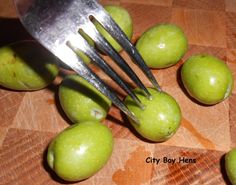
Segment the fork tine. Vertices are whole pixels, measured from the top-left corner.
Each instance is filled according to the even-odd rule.
[[[20,4],[15,1],[19,16],[21,21],[24,26],[33,37],[37,40],[46,48],[72,69],[96,88],[102,93],[106,96],[121,110],[137,123],[139,123],[139,121],[135,116],[125,105],[111,89],[94,73],[88,67],[82,60],[67,44],[68,39],[73,35],[78,34],[79,27],[89,21],[93,25],[89,19],[91,12],[95,13],[99,7],[99,6],[96,0],[74,0],[70,1],[64,0],[39,0],[21,1],[19,0]],[[25,7],[22,3],[27,3]]]
[[[71,48],[73,50],[76,52],[77,50],[81,50],[83,52],[92,59],[95,64],[99,67],[116,82],[119,86],[125,90],[136,103],[141,109],[144,109],[144,106],[128,85],[128,84],[124,82],[120,76],[108,65],[96,51],[93,47],[91,47],[85,39],[79,34],[75,35],[74,34],[73,38],[70,38],[68,42],[68,44]]]
[[[155,88],[159,91],[161,91],[161,88],[153,75],[151,71],[148,67],[139,53],[132,43],[129,40],[125,34],[115,22],[108,14],[102,6],[98,6],[103,10],[99,12],[99,14],[94,15],[95,19],[108,31],[111,35],[125,50],[144,73],[151,82]]]
[[[64,63],[70,67],[82,77],[86,80],[102,93],[110,99],[114,104],[115,105],[139,125],[139,121],[135,116],[117,96],[95,73],[79,58],[73,50],[66,45],[62,46],[61,44],[61,47],[58,47],[56,53],[57,53],[57,57]]]
[[[97,30],[93,23],[89,21],[90,22],[86,22],[81,28],[85,33],[93,39],[98,46],[114,60],[122,69],[135,83],[140,89],[142,89],[145,94],[149,99],[151,98],[151,94],[149,93],[147,89],[134,72],[126,62],[119,54]]]

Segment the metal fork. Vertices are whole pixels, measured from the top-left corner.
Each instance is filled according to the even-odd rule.
[[[151,95],[138,77],[126,62],[97,30],[91,19],[94,19],[100,23],[124,49],[129,54],[132,59],[140,68],[159,92],[161,89],[152,73],[149,69],[136,49],[131,43],[124,33],[103,8],[96,0],[15,0],[15,4],[20,20],[28,32],[39,42],[63,62],[94,86],[111,100],[116,106],[137,123],[139,123],[139,121],[132,112],[131,113],[128,109],[113,91],[88,67],[76,53],[76,51],[80,50],[86,54],[89,58],[107,74],[130,95],[140,108],[145,108],[126,82],[107,64],[94,48],[90,46],[81,33],[82,31],[93,40],[99,48],[100,48],[116,62],[120,67],[135,83],[138,87],[142,89],[145,95],[151,99]]]

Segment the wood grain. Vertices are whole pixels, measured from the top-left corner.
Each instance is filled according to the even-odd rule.
[[[234,78],[235,80],[236,74],[236,49],[228,49],[227,52],[227,63],[232,72]],[[236,93],[236,81],[234,81],[234,84],[233,93]]]
[[[228,12],[226,13],[227,23],[226,21],[227,25],[226,25],[227,27],[227,47],[229,48],[236,49],[236,13],[232,12]]]
[[[135,41],[137,37],[138,37],[145,31],[149,28],[159,23],[165,23],[170,21],[171,15],[171,7],[166,6],[166,7],[147,4],[140,4],[142,5],[135,3],[127,3],[123,2],[125,3],[121,3],[121,7],[122,6],[127,9],[131,16],[132,16],[134,25],[134,35]]]
[[[160,0],[138,0],[140,1],[132,0],[120,0],[121,2],[125,2],[125,3],[129,2],[130,3],[135,3],[137,4],[148,5],[146,4],[150,5],[154,5],[165,6],[172,6],[173,0],[164,0],[166,1]]]
[[[226,11],[231,12],[236,12],[236,1],[234,0],[225,0]]]
[[[8,18],[12,18],[17,17],[17,14],[15,9],[13,0],[1,0],[0,7],[0,16],[1,18],[5,17]]]
[[[99,185],[136,185],[143,184],[147,185],[198,184],[218,185],[229,184],[224,167],[224,154],[236,145],[236,79],[233,93],[230,98],[214,106],[203,106],[189,97],[180,80],[180,70],[183,63],[191,56],[195,54],[205,53],[214,55],[225,61],[232,71],[235,80],[236,73],[236,5],[234,0],[201,0],[197,1],[191,0],[108,0],[101,0],[101,4],[113,4],[122,6],[130,12],[134,23],[134,35],[131,42],[136,42],[140,35],[149,28],[160,23],[173,23],[179,25],[187,35],[189,43],[188,51],[177,65],[161,70],[151,70],[163,89],[175,98],[180,105],[183,117],[180,128],[172,138],[163,143],[153,143],[144,139],[136,132],[127,119],[116,107],[112,107],[103,123],[111,129],[115,141],[113,153],[107,164],[96,174],[90,178],[81,182],[70,184],[88,185],[92,184]],[[64,75],[71,72],[62,69],[60,74],[53,84],[42,90],[30,92],[16,92],[0,87],[0,185],[23,185],[68,184],[56,176],[49,168],[45,160],[48,143],[59,132],[70,125],[70,122],[63,112],[58,99],[58,87]],[[31,38],[17,20],[15,11],[11,0],[0,0],[0,46],[19,40]],[[112,87],[116,90],[122,99],[127,95],[109,78],[99,69],[91,65],[89,66]],[[144,74],[132,62],[126,52],[121,52],[122,56],[135,71],[146,86],[152,86]],[[176,162],[172,164],[164,163],[163,157],[177,160],[181,157],[196,159],[195,163]],[[109,57],[103,56],[106,61],[118,71],[130,85],[134,87],[132,81],[111,61]],[[147,162],[147,158],[153,158],[160,159],[159,164]]]
[[[225,177],[225,172],[221,173],[222,165],[221,167],[221,162],[223,154],[222,152],[213,151],[197,150],[190,149],[186,148],[170,147],[156,147],[155,150],[154,156],[160,156],[160,157],[164,156],[170,159],[174,159],[177,156],[181,158],[181,159],[185,158],[196,159],[196,163],[179,163],[177,162],[172,165],[163,162],[159,165],[154,165],[153,176],[150,184],[215,184],[224,184],[223,179],[227,177]],[[178,160],[180,159],[175,159]]]
[[[0,89],[0,103],[1,107],[0,118],[0,126],[8,126],[8,127],[12,124],[14,117],[19,109],[19,107],[23,98],[24,98],[25,92],[17,92],[9,91],[4,89]]]
[[[231,147],[236,147],[236,133],[235,135],[236,131],[236,96],[234,93],[230,98],[230,121],[231,125],[230,123],[231,139]]]
[[[52,137],[53,134],[47,133],[37,132],[26,130],[10,129],[6,136],[6,137],[0,150],[0,162],[1,166],[0,171],[0,184],[44,184],[52,182],[50,176],[47,172],[44,167],[44,152],[45,148]]]
[[[173,7],[190,8],[190,9],[211,10],[224,11],[225,9],[225,1],[223,0],[211,1],[213,0],[197,0],[199,1],[191,0],[175,0],[173,4]]]
[[[58,109],[59,103],[58,99],[55,99],[55,94],[53,94],[57,92],[51,92],[50,90],[46,89],[44,90],[32,92],[27,92],[24,97],[21,103],[17,113],[15,115],[11,128],[19,128],[33,130],[45,131],[58,132],[64,128],[68,126],[68,125],[63,118],[64,115],[60,116],[57,116],[64,113]],[[44,123],[49,123],[47,124]]]
[[[171,22],[176,24],[182,27],[186,34],[188,38],[190,44],[192,44],[204,46],[211,46],[215,47],[226,48],[226,32],[225,13],[220,11],[210,11],[194,9],[174,8],[172,10],[172,15]]]

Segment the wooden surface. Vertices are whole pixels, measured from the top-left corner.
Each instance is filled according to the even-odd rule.
[[[223,102],[214,106],[202,106],[194,102],[186,95],[181,83],[177,80],[179,67],[190,55],[200,53],[214,54],[225,61],[236,76],[236,0],[127,0],[115,0],[107,1],[103,0],[102,4],[117,4],[122,6],[130,12],[134,22],[134,31],[133,42],[137,39],[143,31],[156,24],[166,22],[174,23],[182,27],[187,35],[189,42],[189,50],[182,60],[175,66],[162,70],[157,70],[153,72],[163,89],[176,98],[181,107],[183,116],[180,128],[174,136],[166,142],[157,144],[142,140],[129,124],[120,111],[113,107],[104,123],[111,128],[115,139],[114,151],[111,158],[105,167],[94,176],[77,184],[126,185],[137,185],[141,184],[150,185],[160,184],[164,185],[179,184],[210,184],[217,185],[229,183],[224,171],[224,154],[232,147],[236,147],[236,88],[234,88],[232,96]],[[58,132],[69,126],[67,119],[60,107],[57,96],[57,90],[60,79],[59,77],[52,85],[45,89],[33,92],[16,92],[7,90],[3,88],[0,89],[0,184],[21,184],[27,185],[62,184],[66,183],[57,178],[49,169],[45,161],[45,155],[48,143]],[[0,44],[2,45],[29,37],[18,21],[10,0],[0,0]],[[161,158],[176,158],[183,157],[196,160],[196,163],[181,163],[167,164],[162,161],[158,164],[149,163],[145,162],[148,157]],[[147,86],[151,85],[138,69],[132,65]],[[115,89],[116,87],[110,80],[104,77]],[[98,75],[104,76],[101,71],[95,69]],[[125,53],[121,53],[125,59],[130,60]],[[123,92],[117,89],[122,95]]]

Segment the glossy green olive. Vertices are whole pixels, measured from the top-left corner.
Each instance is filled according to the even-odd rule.
[[[95,121],[96,120],[103,120],[106,116],[109,109],[111,105],[111,101],[99,91],[85,80],[81,77],[77,75],[67,75],[61,84],[59,88],[59,98],[62,108],[70,120],[75,123],[77,122],[81,122],[91,120]]]
[[[125,99],[125,103],[131,112],[132,111],[139,120],[140,124],[135,123],[129,118],[131,123],[139,134],[145,138],[157,142],[161,142],[166,140],[170,138],[177,130],[180,124],[181,118],[181,112],[180,108],[178,104],[173,97],[164,92],[159,92],[153,89],[149,88],[148,89],[152,96],[152,99],[150,100],[145,97],[139,89],[135,89],[135,93],[144,105],[145,106],[144,110],[138,107],[134,102],[129,96]]]
[[[231,93],[233,86],[233,77],[231,72],[227,65],[221,60],[213,56],[205,54],[200,55],[196,55],[191,57],[186,61],[182,67],[181,72],[181,76],[184,86],[188,92],[190,96],[191,96],[200,102],[204,104],[212,105],[220,102],[227,98]]]
[[[156,25],[153,27],[144,32],[138,40],[136,46],[137,50],[138,50],[146,63],[150,68],[164,68],[169,67],[175,64],[183,57],[187,50],[188,46],[187,38],[186,37],[184,33],[181,29],[181,28],[175,25],[169,24],[159,24],[161,25]]]
[[[36,90],[41,89],[45,87],[50,84],[54,80],[58,73],[58,68],[56,65],[57,59],[44,48],[34,41],[20,41],[22,42],[17,42],[0,48],[0,85],[13,90]]]
[[[133,24],[132,19],[127,10],[119,6],[109,5],[111,6],[105,6],[104,8],[119,26],[129,39],[131,39],[133,34]],[[95,21],[95,24],[98,30],[118,52],[122,50],[122,48],[113,38],[99,23]]]
[[[225,166],[227,174],[232,184],[232,185],[236,185],[236,148],[232,149],[225,155]]]
[[[48,148],[47,159],[50,168],[54,170],[57,175],[61,178],[67,181],[80,181],[90,177],[99,171],[106,163],[109,159],[112,153],[113,147],[113,139],[112,134],[109,128],[102,124],[98,122],[93,122],[84,122],[75,124],[71,126],[64,130],[55,137],[51,142]]]

